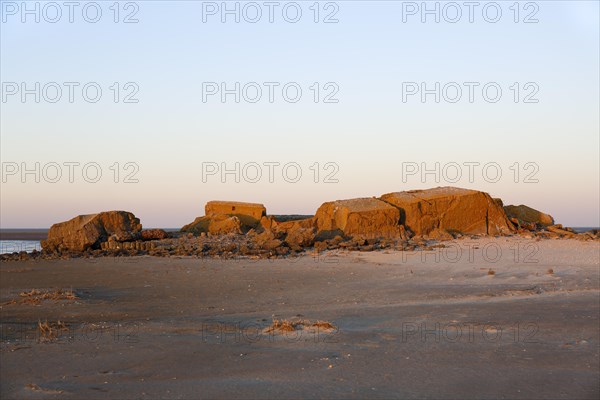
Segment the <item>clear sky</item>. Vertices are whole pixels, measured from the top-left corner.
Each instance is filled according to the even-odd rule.
[[[554,215],[556,221],[572,227],[600,225],[599,1],[478,2],[470,8],[465,2],[426,2],[433,14],[423,13],[423,2],[366,1],[227,2],[227,10],[239,9],[239,15],[222,13],[224,2],[162,1],[111,2],[76,2],[72,9],[63,3],[1,1],[1,142],[2,178],[0,227],[45,227],[76,215],[114,209],[133,211],[146,227],[179,227],[204,213],[204,203],[212,199],[263,202],[271,214],[312,214],[322,202],[336,199],[377,196],[388,192],[439,186],[461,186],[485,191],[509,204],[526,204]],[[234,172],[221,177],[222,167],[235,171],[239,162],[239,183]],[[439,172],[422,176],[423,167],[434,171],[439,162]],[[35,171],[38,162],[40,171],[22,175],[23,168]]]

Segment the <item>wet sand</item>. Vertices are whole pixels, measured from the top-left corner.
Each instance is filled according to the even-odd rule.
[[[141,257],[64,260],[13,261],[0,263],[1,334],[1,398],[447,398],[597,398],[600,389],[599,336],[600,312],[600,243],[571,240],[534,241],[517,238],[463,239],[447,243],[447,248],[426,252],[355,252],[335,251],[282,260],[233,260]],[[273,318],[327,320],[338,328],[332,331],[297,331],[286,334],[265,333]],[[78,300],[45,300],[38,304],[6,304],[27,290],[73,289]],[[63,321],[70,327],[55,340],[44,342],[36,332],[37,321]]]

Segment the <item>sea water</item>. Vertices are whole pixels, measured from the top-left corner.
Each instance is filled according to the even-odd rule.
[[[34,250],[41,251],[41,245],[40,241],[36,240],[0,240],[0,254],[10,253],[17,252],[25,251],[29,253]]]

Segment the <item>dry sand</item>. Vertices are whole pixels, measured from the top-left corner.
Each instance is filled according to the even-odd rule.
[[[600,243],[571,240],[530,240],[515,238],[464,239],[446,243],[449,247],[428,252],[330,252],[284,260],[232,260],[148,257],[8,262],[0,264],[1,335],[1,399],[19,398],[421,398],[597,398],[600,390],[599,339],[600,292],[599,287]],[[338,328],[332,331],[310,329],[283,334],[264,333],[273,318],[292,318],[329,321]],[[19,293],[34,290],[72,289],[79,299],[24,302]],[[38,321],[52,323],[59,320],[69,327],[53,340],[43,340],[37,332]]]

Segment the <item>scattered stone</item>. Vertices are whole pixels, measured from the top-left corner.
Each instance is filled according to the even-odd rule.
[[[272,230],[276,227],[277,223],[273,216],[264,216],[260,219],[259,224],[260,228],[264,229],[265,230]]]
[[[435,228],[435,229],[429,232],[426,236],[428,239],[442,241],[453,240],[454,238],[451,234],[446,231],[447,230],[441,229]]]
[[[572,237],[577,235],[576,234],[567,230],[563,229],[561,224],[557,225],[547,226],[546,229],[550,232],[551,232],[564,236]]]
[[[140,234],[140,238],[143,240],[158,240],[167,238],[169,236],[167,232],[162,229],[150,229],[146,230],[142,230]]]
[[[303,248],[312,246],[314,242],[316,230],[314,220],[313,218],[306,218],[308,219],[292,220],[273,224],[273,231],[281,236],[285,241],[288,246],[297,251],[301,250]]]
[[[211,220],[208,228],[210,233],[216,235],[233,233],[242,234],[241,226],[241,222],[239,218],[235,216],[230,217],[223,215],[216,215],[211,217]]]
[[[206,234],[213,234],[217,235],[233,233],[242,234],[242,224],[239,218],[235,216],[230,216],[217,214],[213,214],[209,216],[198,217],[191,223],[181,228],[181,232],[191,233],[195,235]]]
[[[12,260],[59,259],[150,255],[160,257],[177,256],[227,258],[278,258],[296,255],[309,250],[320,251],[341,249],[355,251],[371,251],[383,249],[393,249],[402,251],[429,250],[446,246],[442,242],[466,235],[474,240],[486,235],[516,234],[522,237],[536,240],[572,238],[579,240],[600,240],[600,232],[596,230],[581,233],[554,223],[552,217],[525,206],[503,206],[501,199],[493,199],[486,193],[458,188],[444,187],[433,189],[384,194],[381,198],[362,198],[327,202],[320,206],[315,216],[267,216],[265,207],[261,204],[233,202],[208,202],[205,208],[207,215],[197,218],[178,232],[168,233],[161,229],[142,230],[139,220],[131,213],[123,211],[112,211],[80,216],[52,226],[46,240],[42,242],[43,250],[29,253],[23,251],[0,255],[0,261]]]

